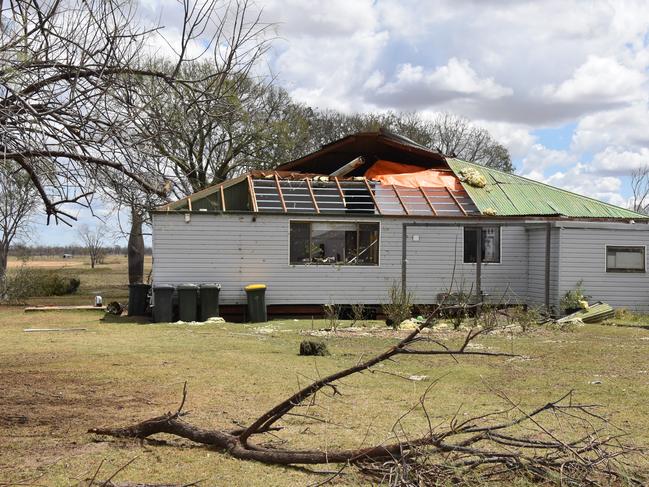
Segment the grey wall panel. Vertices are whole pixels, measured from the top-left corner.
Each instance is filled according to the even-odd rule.
[[[389,287],[401,281],[402,229],[404,219],[358,218],[362,221],[380,221],[380,265],[376,267],[354,266],[296,266],[288,264],[288,233],[290,220],[333,220],[329,217],[288,218],[280,215],[237,216],[233,215],[192,214],[190,222],[185,222],[183,214],[155,214],[153,238],[154,262],[153,279],[155,283],[218,282],[222,284],[222,302],[227,305],[246,301],[243,286],[257,281],[268,284],[267,300],[269,304],[324,304],[329,302],[379,304],[386,301]],[[433,302],[437,294],[448,289],[453,271],[453,260],[457,259],[454,284],[455,291],[460,287],[468,291],[474,286],[475,264],[463,264],[463,233],[460,227],[409,227],[407,283],[420,303]],[[502,229],[502,264],[483,264],[483,289],[498,299],[507,290],[509,299],[519,299],[527,291],[527,243],[525,231],[521,226]],[[419,242],[411,241],[414,233],[421,235]]]
[[[649,246],[649,232],[644,224],[623,228],[606,228],[606,225],[594,225],[589,228],[577,228],[565,227],[561,229],[559,298],[579,281],[583,280],[584,291],[596,301],[604,301],[615,307],[621,307],[645,312],[649,311],[649,273],[618,273],[606,272],[606,245],[633,246]]]
[[[463,255],[464,243],[464,234],[463,227],[427,227],[409,227],[407,238],[407,279],[408,287],[413,293],[417,302],[429,303],[434,301],[438,293],[452,291],[476,292],[476,264],[465,264]],[[502,226],[501,231],[501,263],[482,263],[482,290],[489,294],[489,300],[497,302],[516,303],[524,301],[527,291],[527,237],[523,226]]]
[[[386,300],[387,290],[393,281],[401,277],[401,220],[381,220],[380,244],[380,266],[297,266],[288,264],[289,218],[279,215],[259,215],[253,220],[252,216],[193,214],[189,223],[185,223],[183,214],[155,214],[154,219],[154,232],[153,239],[154,261],[153,282],[175,284],[183,282],[218,282],[222,284],[221,296],[223,304],[236,304],[245,302],[245,293],[242,289],[246,284],[260,282],[268,285],[267,304],[325,304],[329,302],[379,304]],[[375,218],[359,218],[358,221],[380,221]],[[303,221],[318,218],[291,218]],[[319,218],[330,222],[336,218]]]

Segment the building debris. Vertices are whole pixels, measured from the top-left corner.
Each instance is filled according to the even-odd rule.
[[[87,328],[29,328],[22,330],[25,332],[62,332],[83,331],[87,331]]]
[[[556,320],[556,324],[589,323],[598,323],[613,317],[615,313],[613,308],[609,305],[600,301],[588,306],[584,309],[578,311]]]

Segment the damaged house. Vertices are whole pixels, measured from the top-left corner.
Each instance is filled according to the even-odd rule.
[[[562,295],[581,281],[591,300],[602,300],[619,307],[649,312],[649,282],[646,263],[649,226],[644,215],[518,176],[445,156],[399,136],[383,131],[350,135],[300,159],[280,165],[274,171],[254,171],[226,181],[153,211],[153,285],[218,282],[222,286],[220,299],[224,315],[238,315],[246,301],[244,286],[251,283],[267,284],[266,302],[270,314],[313,313],[328,303],[378,305],[388,301],[388,290],[395,285],[412,293],[416,304],[432,304],[446,291],[483,294],[486,300],[545,307],[557,313]]]

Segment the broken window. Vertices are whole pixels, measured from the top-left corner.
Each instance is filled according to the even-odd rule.
[[[645,246],[606,246],[606,272],[645,272]]]
[[[379,223],[363,223],[323,222],[316,221],[312,222],[290,222],[290,264],[328,264],[351,265],[378,265],[379,259]]]
[[[482,242],[481,249],[481,261],[484,263],[500,263],[500,227],[494,226],[480,228],[476,227],[464,227],[464,263],[477,263],[477,237],[481,233]]]

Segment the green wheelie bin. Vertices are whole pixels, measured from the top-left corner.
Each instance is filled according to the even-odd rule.
[[[196,284],[186,283],[177,286],[178,294],[179,316],[180,321],[188,322],[197,321],[198,295],[199,288]]]
[[[210,318],[219,316],[219,293],[221,288],[220,284],[212,283],[205,283],[200,285],[200,321],[206,321]]]
[[[173,300],[174,286],[167,284],[161,284],[153,286],[153,316],[154,322],[171,322],[173,318]]]

